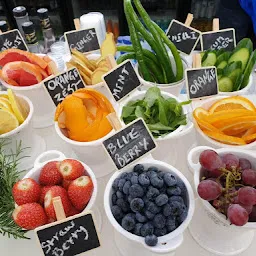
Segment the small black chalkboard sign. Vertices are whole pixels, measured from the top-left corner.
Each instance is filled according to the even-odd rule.
[[[26,44],[19,30],[15,29],[14,30],[8,31],[1,34],[0,35],[0,50],[1,52],[8,49],[15,48],[26,51],[28,51],[27,45]]]
[[[209,96],[216,95],[218,94],[218,85],[217,72],[216,67],[206,67],[208,68],[203,68],[187,69],[186,72],[185,76],[187,87],[187,92],[190,99],[196,99]]]
[[[142,119],[138,119],[133,122],[104,141],[103,144],[108,154],[111,158],[118,170],[119,170],[132,163],[151,151],[156,148],[155,142],[145,123]]]
[[[182,23],[176,20],[172,20],[166,33],[169,39],[174,43],[178,50],[188,55],[194,50],[200,38],[201,32],[197,30],[190,27],[186,26]]]
[[[232,51],[236,46],[236,41],[235,30],[231,28],[232,29],[227,29],[202,33],[202,45],[203,51],[210,50],[217,50],[224,49],[228,51]]]
[[[104,74],[103,78],[107,85],[111,93],[116,101],[119,101],[129,94],[131,92],[141,85],[140,81],[135,71],[131,62],[131,61],[127,60],[113,69],[105,75]]]
[[[64,256],[72,256],[77,255],[96,248],[100,247],[100,243],[94,223],[93,219],[92,214],[88,214],[82,213],[83,214],[76,215],[63,220],[40,227],[35,230],[37,236],[42,250],[45,256],[59,255]]]
[[[87,29],[74,31],[66,32],[65,34],[66,40],[68,43],[70,49],[74,49],[73,48],[83,53],[94,51],[100,49],[100,47],[98,39],[95,28],[90,28],[92,29]]]
[[[84,88],[85,86],[77,69],[73,68],[71,69],[45,81],[44,80],[45,87],[50,95],[51,98],[56,106],[64,100],[64,98],[81,88]]]

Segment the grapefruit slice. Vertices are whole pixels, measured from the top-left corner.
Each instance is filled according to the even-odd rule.
[[[7,77],[4,77],[1,69],[0,71],[0,78],[6,82],[7,84],[15,86],[19,86],[19,84],[15,81]]]
[[[4,108],[0,108],[0,134],[4,134],[13,130],[19,126],[19,123],[15,115],[11,112]]]
[[[42,58],[32,53],[25,51],[24,51],[17,49],[8,49],[0,53],[0,66],[4,66],[8,63],[18,61],[22,61],[38,65],[39,66],[43,69],[45,69],[47,66],[47,62]]]

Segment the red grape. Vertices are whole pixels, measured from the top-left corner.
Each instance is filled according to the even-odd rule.
[[[256,171],[251,169],[245,169],[242,173],[242,180],[243,180],[245,184],[253,186],[256,186]]]
[[[204,180],[199,183],[197,191],[198,191],[199,196],[205,200],[209,201],[217,199],[221,194],[222,192],[222,188],[220,184],[212,180]]]
[[[244,208],[245,208],[248,214],[250,214],[252,212],[253,206],[251,205],[245,205],[241,203],[238,204],[240,205]]]
[[[238,190],[238,199],[240,203],[247,205],[255,205],[256,203],[256,190],[254,188],[247,186],[245,187],[243,187]]]
[[[236,156],[232,154],[226,154],[222,156],[222,160],[224,164],[225,164],[227,169],[231,170],[233,168],[237,168],[239,165],[239,158]]]
[[[243,207],[238,204],[231,204],[228,209],[227,211],[227,215],[231,223],[238,226],[242,226],[246,224],[248,221],[249,217],[247,212]]]
[[[252,222],[256,222],[256,206],[253,206],[252,212],[250,213],[249,217],[249,221]]]
[[[249,160],[248,160],[244,158],[240,158],[239,161],[239,165],[242,170],[248,169],[252,168],[252,166]]]

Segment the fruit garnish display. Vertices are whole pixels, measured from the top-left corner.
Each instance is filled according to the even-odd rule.
[[[112,187],[111,210],[114,217],[121,226],[129,232],[145,238],[145,243],[149,246],[155,246],[158,242],[158,237],[166,235],[178,228],[183,223],[187,216],[188,212],[187,200],[188,202],[187,190],[183,181],[176,176],[169,172],[163,172],[153,165],[146,170],[142,164],[138,164],[134,167],[132,172],[124,172],[113,182]]]
[[[54,69],[56,69],[56,66],[48,56],[38,56],[35,54],[17,49],[9,49],[0,53],[0,63],[1,69],[0,74],[0,78],[8,84],[15,86],[29,86],[37,84],[44,80],[46,78],[54,73]]]
[[[31,178],[25,178],[15,183],[12,189],[13,198],[17,206],[14,210],[12,216],[16,224],[22,228],[28,230],[32,230],[38,227],[57,220],[53,204],[53,198],[60,196],[64,210],[67,217],[72,216],[81,212],[84,210],[91,198],[94,186],[92,181],[84,167],[80,162],[74,159],[66,159],[62,161],[50,161],[41,168],[38,181]]]
[[[72,49],[71,52],[72,56],[70,61],[66,63],[68,69],[69,68],[76,67],[79,71],[80,74],[86,85],[95,85],[102,82],[102,76],[106,74],[108,72],[113,68],[111,64],[107,61],[106,56],[111,55],[115,56],[116,52],[116,46],[113,34],[111,33],[107,33],[106,38],[103,42],[100,49],[101,55],[98,59],[94,60],[90,59],[84,54],[75,49]]]
[[[232,52],[221,49],[222,50],[209,50],[202,53],[202,67],[212,66],[216,66],[218,75],[218,79],[219,91],[223,92],[227,92],[238,91],[244,88],[248,85],[251,73],[256,62],[256,50],[253,51],[253,44],[250,38],[244,38],[238,43],[236,47]]]
[[[118,46],[117,50],[121,52],[127,52],[126,54],[121,56],[116,62],[120,63],[128,59],[136,59],[138,62],[139,71],[141,75],[146,81],[155,82],[159,84],[168,84],[177,82],[183,79],[184,73],[183,64],[181,58],[177,49],[164,32],[150,17],[139,0],[124,0],[124,9],[129,29],[132,46]],[[143,48],[141,44],[141,39],[148,43],[152,50],[152,51]],[[168,51],[169,51],[174,60],[174,64],[172,64]],[[133,8],[133,3],[136,9]]]
[[[256,109],[254,105],[251,101],[244,97],[240,96],[232,96],[234,97],[229,97],[218,100],[207,110],[203,108],[199,107],[194,110],[193,115],[196,122],[200,128],[204,133],[206,135],[212,139],[225,144],[236,145],[244,145],[252,143],[256,140]]]
[[[150,87],[147,91],[143,99],[131,101],[123,107],[121,117],[126,124],[131,122],[138,118],[143,118],[154,137],[158,137],[166,135],[174,131],[181,125],[186,125],[187,123],[186,115],[183,112],[182,106],[190,103],[190,101],[179,103],[176,99],[172,98],[166,98],[161,95],[161,90],[157,87]]]
[[[16,128],[24,122],[28,115],[28,110],[19,99],[11,89],[7,89],[7,94],[0,94],[0,135],[3,134],[7,133],[15,129]]]
[[[55,121],[57,121],[60,128],[65,130],[67,134],[68,138],[72,139],[72,140],[84,142],[93,141],[101,138],[108,134],[112,129],[112,127],[107,119],[107,115],[115,111],[113,107],[109,101],[104,95],[97,91],[90,88],[86,88],[78,90],[71,95],[67,96],[57,107],[55,115]]]
[[[200,182],[197,189],[199,195],[202,199],[206,200],[219,212],[225,215],[230,221],[232,225],[242,226],[249,222],[256,222],[256,169],[247,158],[240,158],[233,154],[229,153],[220,155],[213,150],[204,150],[200,155],[199,160],[201,167]]]

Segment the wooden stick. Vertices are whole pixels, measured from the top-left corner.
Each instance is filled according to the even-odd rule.
[[[219,31],[219,18],[215,18],[214,20],[213,18],[213,31]]]
[[[55,62],[53,61],[52,61],[48,63],[48,65],[53,74],[56,75],[60,72],[59,71]]]
[[[118,117],[116,116],[118,115],[114,112],[110,113],[107,117],[107,118],[113,128],[117,131],[121,129],[122,127],[122,125]]]
[[[201,68],[201,55],[200,54],[197,54],[193,55],[193,68]]]
[[[56,216],[58,221],[65,219],[66,217],[63,206],[60,196],[56,197],[54,197],[53,200],[53,204]]]
[[[184,24],[189,27],[191,24],[193,20],[193,14],[189,13],[188,14],[186,20]]]
[[[76,18],[72,21],[74,21],[75,28],[76,30],[80,30],[80,26],[81,28],[80,23],[80,22],[79,18]]]
[[[110,69],[112,69],[116,67],[117,65],[115,58],[113,55],[109,54],[106,58],[107,64]]]

